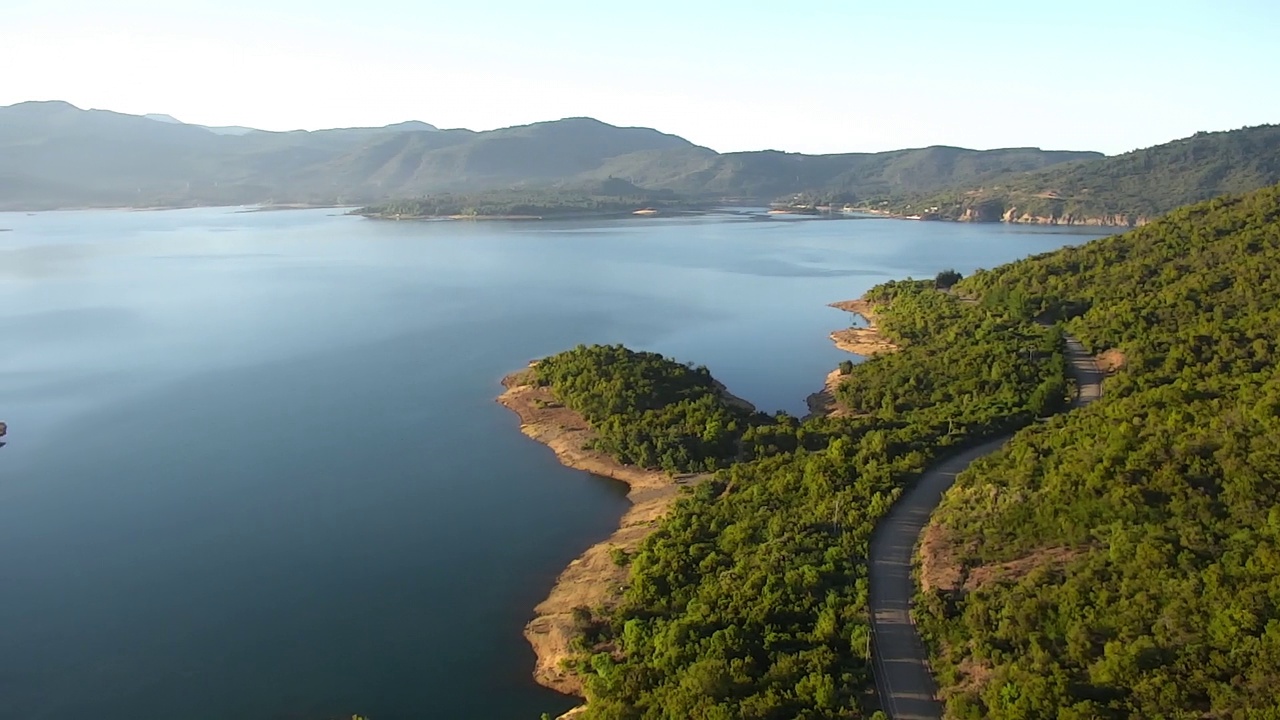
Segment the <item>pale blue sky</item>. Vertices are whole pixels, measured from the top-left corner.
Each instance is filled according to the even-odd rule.
[[[384,124],[415,118],[445,127],[484,129],[585,114],[614,124],[656,127],[721,151],[771,148],[807,152],[870,151],[938,144],[983,148],[1021,145],[1120,152],[1207,130],[1280,122],[1280,0],[1126,0],[1063,2],[946,1],[652,2],[361,0],[0,0],[0,105],[32,99],[63,99],[78,105],[135,113],[162,112],[203,124],[243,124],[272,130]]]

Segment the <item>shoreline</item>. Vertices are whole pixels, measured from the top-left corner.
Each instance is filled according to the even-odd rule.
[[[1015,207],[995,218],[978,216],[971,207],[959,215],[928,211],[909,215],[904,212],[879,208],[859,207],[849,211],[869,214],[889,219],[978,224],[1034,225],[1043,225],[1078,228],[1099,227],[1134,228],[1150,223],[1151,218],[1144,215],[1130,215],[1126,213],[1083,215],[1068,213],[1056,215],[1035,215],[1028,213],[1016,214]]]
[[[579,634],[574,608],[610,607],[617,602],[629,575],[629,568],[615,564],[611,552],[615,547],[631,554],[652,531],[680,494],[680,488],[697,482],[710,474],[669,477],[665,472],[624,465],[600,452],[583,447],[595,435],[581,415],[557,403],[548,389],[532,385],[529,369],[511,373],[501,380],[505,391],[496,400],[519,417],[521,433],[549,447],[563,466],[624,482],[630,487],[626,497],[631,505],[619,520],[619,526],[610,536],[586,549],[558,575],[547,597],[534,608],[534,617],[525,626],[524,635],[537,656],[533,676],[538,684],[569,696],[582,697],[583,683],[575,674],[562,668],[560,663],[574,655],[570,642]],[[568,717],[581,710],[577,708],[561,717]]]
[[[838,368],[828,373],[824,380],[823,388],[806,396],[806,405],[809,412],[802,418],[802,421],[820,417],[841,417],[850,414],[846,410],[840,407],[835,398],[835,390],[845,374]]]
[[[588,548],[559,573],[546,598],[536,605],[523,633],[535,653],[534,682],[568,696],[583,697],[583,683],[578,676],[560,665],[574,655],[571,643],[579,633],[579,621],[574,617],[576,608],[609,608],[617,603],[629,577],[629,567],[613,562],[614,548],[632,554],[653,531],[679,496],[680,489],[712,476],[708,473],[671,477],[666,472],[622,464],[603,453],[585,447],[595,434],[583,416],[557,402],[548,388],[533,385],[532,367],[507,374],[501,381],[504,390],[495,400],[518,416],[522,434],[548,447],[563,466],[623,482],[629,486],[627,497],[630,504],[613,533]],[[875,313],[870,303],[861,298],[829,304],[836,308],[863,316],[869,327],[832,331],[831,338],[840,349],[867,357],[898,349],[875,327]],[[805,398],[810,412],[805,418],[848,414],[836,405],[833,393],[843,375],[838,367],[826,376],[824,389]],[[718,380],[714,386],[729,403],[754,411],[753,404],[730,393]],[[572,718],[583,711],[585,703],[560,716],[561,720]],[[853,333],[854,339],[845,339],[841,333]]]
[[[867,321],[867,328],[847,328],[831,332],[830,338],[837,348],[865,358],[896,351],[899,347],[883,335],[877,327],[874,309],[871,303],[863,298],[834,302],[828,306],[861,316]],[[801,420],[807,420],[819,417],[844,417],[852,414],[847,409],[840,407],[835,398],[835,391],[845,375],[839,367],[828,373],[824,380],[823,388],[805,397],[808,412]]]
[[[863,298],[829,303],[831,307],[861,316],[866,320],[867,326],[863,328],[852,327],[834,331],[829,336],[839,349],[868,358],[873,356],[898,350],[898,346],[883,335],[877,326],[874,305]]]

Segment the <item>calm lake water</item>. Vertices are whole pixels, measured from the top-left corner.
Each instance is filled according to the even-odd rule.
[[[851,318],[825,303],[856,297],[875,282],[954,267],[964,273],[1099,235],[1018,227],[869,220],[747,220],[731,216],[559,223],[395,223],[340,216],[333,211],[246,212],[203,208],[189,211],[0,214],[0,279],[0,417],[10,428],[0,467],[0,717],[28,720],[268,719],[315,720],[358,712],[383,720],[437,717],[526,718],[566,710],[574,702],[534,685],[522,627],[566,562],[611,531],[625,506],[623,486],[558,466],[550,452],[519,434],[515,417],[493,402],[501,376],[534,358],[580,343],[624,343],[705,364],[735,392],[766,410],[804,411],[804,398],[843,357],[826,338]]]

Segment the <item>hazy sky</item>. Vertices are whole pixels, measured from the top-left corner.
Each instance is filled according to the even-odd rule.
[[[656,127],[721,151],[771,148],[807,152],[868,151],[939,144],[984,148],[1021,145],[1120,152],[1203,131],[1280,121],[1280,0],[1124,0],[1057,2],[855,0],[778,2],[483,0],[0,0],[0,105],[49,98],[129,113],[163,112],[191,123],[245,125],[274,130],[384,124],[415,118],[444,127],[492,128],[583,114],[616,124]]]

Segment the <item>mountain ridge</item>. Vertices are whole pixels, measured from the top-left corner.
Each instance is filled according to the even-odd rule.
[[[33,101],[0,108],[0,209],[258,204],[263,203],[362,204],[434,194],[571,186],[619,177],[647,190],[673,192],[702,199],[741,198],[765,201],[787,194],[819,190],[855,200],[880,193],[924,192],[1005,172],[1034,170],[1062,162],[1100,157],[1100,153],[1017,148],[980,151],[944,146],[882,152],[811,155],[770,150],[721,154],[675,135],[644,127],[619,127],[592,118],[572,117],[493,130],[439,129],[416,120],[375,128],[343,128],[286,132],[208,127],[175,122],[168,115],[137,116],[105,110],[84,110],[62,101]]]
[[[1063,164],[1024,173],[1009,173],[989,178],[985,182],[956,185],[939,192],[879,200],[879,209],[901,215],[922,215],[927,219],[988,222],[993,221],[1050,224],[1142,225],[1177,208],[1223,195],[1249,192],[1280,182],[1280,125],[1254,125],[1226,131],[1205,132],[1117,155]]]

